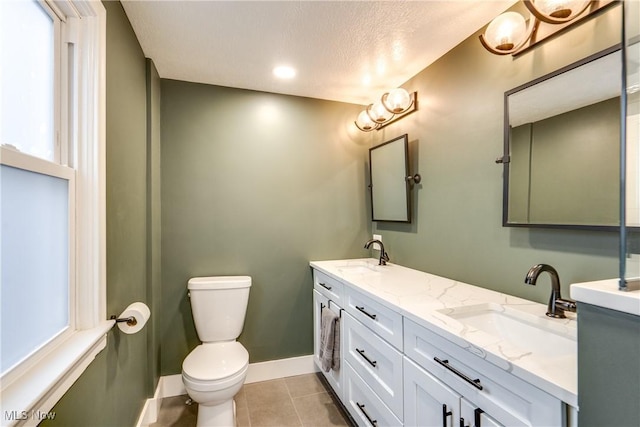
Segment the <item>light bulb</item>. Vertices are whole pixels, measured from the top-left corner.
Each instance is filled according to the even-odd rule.
[[[370,117],[366,110],[362,110],[359,114],[356,120],[356,126],[360,129],[364,131],[369,131],[374,130],[377,125]]]
[[[377,123],[383,123],[389,120],[394,115],[387,110],[384,106],[381,101],[377,101],[368,107],[366,111],[372,120]]]
[[[401,113],[405,111],[410,107],[412,103],[411,96],[408,91],[402,88],[396,88],[387,93],[382,96],[381,101],[385,108],[389,111],[395,114]]]
[[[585,8],[587,1],[577,0],[540,0],[533,3],[536,9],[543,14],[554,18],[563,19],[568,18],[573,14],[574,16],[579,13]]]
[[[507,12],[500,15],[489,24],[484,34],[484,38],[489,45],[497,50],[508,51],[519,45],[524,41],[526,34],[526,23],[524,17],[518,13],[514,12]]]

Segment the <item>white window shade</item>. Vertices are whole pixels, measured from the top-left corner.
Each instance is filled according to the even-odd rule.
[[[24,359],[70,327],[69,309],[70,295],[70,228],[70,180],[7,166],[0,165],[0,176],[2,200],[0,211],[1,268],[1,278],[2,288],[0,296],[2,345],[0,349],[0,366],[3,374],[10,368]]]

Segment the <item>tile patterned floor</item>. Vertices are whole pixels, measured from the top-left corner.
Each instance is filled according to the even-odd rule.
[[[338,404],[334,401],[325,384],[320,378],[320,374],[309,374],[262,382],[246,384],[235,397],[236,405],[237,423],[238,427],[301,426],[326,427],[335,426],[351,426],[350,421]],[[190,427],[195,426],[197,414],[197,405],[186,405],[187,395],[163,399],[157,422],[149,427]]]

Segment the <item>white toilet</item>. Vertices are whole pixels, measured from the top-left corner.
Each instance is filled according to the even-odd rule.
[[[198,405],[197,426],[235,426],[235,406],[233,398],[243,385],[247,373],[249,358],[247,350],[236,340],[243,328],[251,282],[251,276],[221,276],[219,277],[203,277],[190,279],[188,283],[192,312],[197,333],[202,344],[196,347],[185,359],[182,366],[182,379],[188,394]]]

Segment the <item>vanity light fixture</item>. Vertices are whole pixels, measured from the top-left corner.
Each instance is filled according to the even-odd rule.
[[[494,19],[487,27],[483,35],[479,36],[481,44],[489,51],[497,55],[516,55],[547,37],[584,19],[598,11],[615,3],[615,0],[594,1],[572,0],[523,0],[524,5],[530,13],[528,24],[523,16],[516,12],[505,12]],[[559,25],[555,28],[546,28],[546,34],[541,34],[541,24]]]
[[[354,123],[358,129],[364,132],[369,132],[374,130],[378,130],[399,119],[417,110],[417,92],[410,93],[406,90],[402,88],[397,88],[383,94],[380,100],[368,105],[366,109],[360,112]]]

